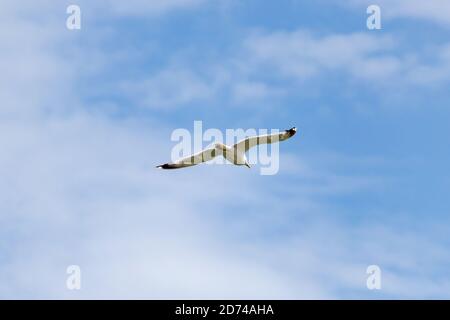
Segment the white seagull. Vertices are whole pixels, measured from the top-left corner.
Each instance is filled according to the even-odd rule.
[[[156,168],[167,169],[176,169],[188,167],[211,160],[217,156],[221,155],[230,162],[236,165],[244,165],[250,168],[248,161],[245,154],[250,148],[260,144],[268,144],[286,140],[290,138],[296,134],[297,129],[294,127],[283,132],[267,135],[252,136],[246,138],[231,146],[220,143],[213,144],[212,146],[197,153],[180,159],[172,163],[168,163],[156,166]]]

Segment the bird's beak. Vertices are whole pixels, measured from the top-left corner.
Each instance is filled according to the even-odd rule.
[[[244,164],[249,168],[251,168],[249,164],[247,163]]]

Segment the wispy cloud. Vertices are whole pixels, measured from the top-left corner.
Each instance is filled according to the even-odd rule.
[[[101,48],[94,32],[84,33],[84,42],[76,42],[77,52],[87,52],[83,55],[67,55],[76,36],[68,33],[49,1],[49,20],[38,5],[27,7],[26,14],[40,19],[23,19],[22,3],[9,2],[0,19],[2,39],[0,85],[0,177],[0,297],[7,298],[296,298],[448,297],[449,285],[445,276],[448,265],[447,241],[448,227],[444,221],[419,221],[407,213],[399,215],[394,208],[379,208],[391,181],[380,173],[387,160],[379,155],[363,157],[329,152],[318,155],[296,145],[291,154],[284,154],[280,175],[263,178],[252,171],[244,171],[228,166],[200,166],[187,171],[165,172],[153,170],[153,166],[170,156],[170,132],[179,122],[162,122],[155,113],[111,117],[108,113],[90,108],[97,103],[84,96],[79,84],[105,91],[95,76],[117,62],[110,48]],[[144,106],[171,108],[199,101],[222,102],[217,97],[224,93],[241,103],[285,94],[291,83],[335,72],[359,79],[361,67],[365,80],[394,78],[405,73],[405,62],[394,54],[397,42],[391,36],[376,38],[357,33],[319,36],[311,32],[274,30],[247,34],[233,56],[222,56],[201,68],[194,68],[184,56],[176,64],[171,59],[143,77],[126,78],[122,69],[110,80],[108,96],[138,97]],[[145,5],[149,15],[198,6],[198,1],[136,2],[119,5],[114,11],[137,15]],[[377,295],[365,288],[366,266],[375,263],[383,269],[383,291]],[[79,264],[82,271],[82,291],[66,290],[66,266]],[[445,50],[438,50],[432,72],[448,57]],[[94,51],[96,59],[87,60],[96,65],[80,68]],[[366,200],[372,194],[382,194],[378,200]],[[424,65],[422,58],[416,64],[413,59],[409,66]],[[280,93],[280,78],[286,81]],[[41,20],[50,21],[51,26],[42,25]],[[435,82],[447,81],[441,76]],[[355,171],[364,167],[365,173]]]
[[[401,44],[402,40],[393,35],[375,35],[364,32],[320,35],[307,30],[299,29],[292,31],[272,31],[248,32],[233,54],[215,54],[216,58],[209,58],[201,65],[193,63],[190,55],[179,55],[170,57],[168,64],[161,66],[161,70],[156,73],[146,75],[143,79],[128,81],[123,87],[138,104],[150,107],[182,107],[197,101],[209,102],[218,97],[232,105],[259,105],[279,100],[295,92],[307,91],[312,84],[321,86],[316,81],[330,77],[340,79],[341,88],[355,87],[384,91],[386,100],[391,96],[398,96],[398,92],[411,91],[415,88],[430,89],[441,89],[448,85],[450,64],[447,43],[435,45],[431,53],[428,47],[412,52],[403,52]]]
[[[255,63],[254,69],[258,70],[261,65],[268,67],[284,76],[290,76],[300,79],[305,79],[330,70],[345,71],[356,77],[369,78],[387,77],[398,70],[399,62],[392,56],[382,55],[394,46],[393,38],[387,36],[377,37],[361,33],[347,34],[332,34],[328,36],[315,36],[307,31],[299,30],[292,32],[273,32],[251,36],[245,41],[245,47],[248,51],[249,62]]]
[[[142,107],[151,108],[172,108],[177,106],[181,106],[198,101],[202,101],[210,99],[215,92],[214,83],[194,73],[190,70],[175,68],[168,68],[152,76],[147,77],[141,81],[137,82],[126,82],[121,85],[123,92],[135,97],[133,100],[138,102]]]

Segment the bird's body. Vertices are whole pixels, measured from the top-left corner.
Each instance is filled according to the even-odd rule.
[[[250,167],[244,150],[239,150],[236,148],[225,145],[221,143],[216,143],[214,146],[216,151],[220,154],[227,160],[232,163],[236,165],[245,165],[248,167]]]
[[[172,163],[168,163],[157,166],[157,168],[166,169],[175,169],[187,167],[211,160],[217,156],[222,155],[227,160],[235,165],[244,165],[250,168],[246,155],[246,152],[253,147],[260,144],[269,144],[274,143],[288,139],[296,133],[297,129],[295,127],[280,133],[266,135],[262,135],[249,137],[240,141],[234,145],[230,146],[220,143],[216,143],[212,146],[197,153],[178,160]]]

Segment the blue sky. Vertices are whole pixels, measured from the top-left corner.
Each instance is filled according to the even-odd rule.
[[[271,1],[204,0],[63,2],[45,1],[3,1],[0,16],[0,131],[0,226],[0,298],[320,298],[327,299],[370,298],[450,298],[449,216],[450,204],[449,146],[450,4],[440,0],[427,1],[381,0],[372,3],[381,6],[382,30],[366,29],[368,1]],[[280,145],[280,172],[275,176],[261,176],[257,167],[250,170],[228,166],[203,166],[172,172],[154,170],[154,165],[168,161],[173,144],[169,134],[176,128],[193,129],[193,121],[202,119],[204,128],[299,128],[300,135]],[[79,4],[82,14],[81,31],[66,30],[67,5]],[[366,268],[374,263],[382,269],[382,290],[366,289]],[[76,264],[82,270],[82,290],[66,290],[67,266]]]

